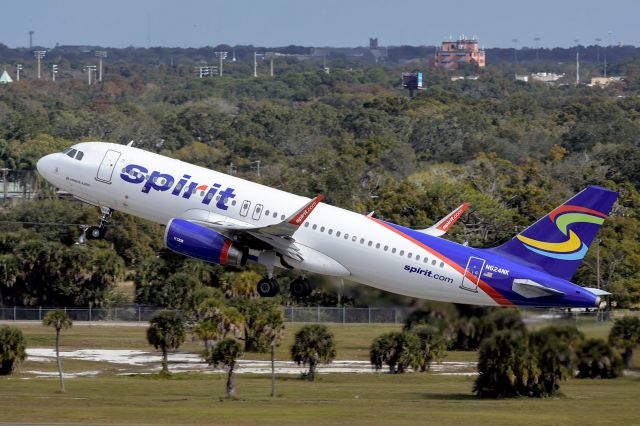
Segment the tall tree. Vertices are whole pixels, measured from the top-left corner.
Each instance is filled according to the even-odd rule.
[[[185,327],[182,319],[179,314],[173,311],[161,311],[150,320],[150,325],[147,330],[147,342],[162,351],[162,374],[169,374],[168,365],[168,351],[178,349],[185,339]]]
[[[336,350],[333,333],[324,325],[314,324],[304,326],[295,334],[294,343],[291,348],[291,354],[293,361],[300,365],[308,365],[309,369],[306,376],[309,381],[313,381],[315,378],[317,366],[319,362],[329,363],[336,357]]]
[[[55,310],[47,312],[43,320],[43,326],[52,327],[56,330],[56,358],[59,375],[60,390],[63,394],[65,391],[62,368],[59,350],[60,348],[60,336],[61,330],[65,330],[72,327],[73,322],[66,312],[62,310]]]
[[[270,348],[271,362],[271,378],[272,382],[271,391],[271,396],[276,397],[276,386],[275,363],[275,349],[284,336],[284,316],[282,310],[278,309],[271,309],[269,312],[262,330],[262,334],[267,341]]]

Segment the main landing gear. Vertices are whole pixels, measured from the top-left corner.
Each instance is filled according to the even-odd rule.
[[[105,225],[107,224],[111,216],[112,212],[111,208],[105,207],[100,207],[102,215],[100,220],[98,226],[91,226],[86,229],[85,234],[87,239],[93,240],[100,239],[104,238],[106,231]]]
[[[274,297],[280,292],[280,286],[277,280],[271,275],[271,277],[268,276],[259,281],[257,285],[257,292],[262,297]],[[309,281],[304,277],[299,277],[292,281],[289,288],[292,296],[299,299],[307,297],[311,294],[312,287]]]

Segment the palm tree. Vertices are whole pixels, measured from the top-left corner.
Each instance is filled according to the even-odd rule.
[[[607,342],[602,339],[588,339],[583,342],[578,351],[578,361],[577,365],[578,373],[577,378],[615,378],[621,375],[623,367],[623,363],[620,356]]]
[[[306,376],[309,381],[315,380],[316,369],[319,362],[329,363],[336,357],[336,349],[334,341],[334,336],[325,325],[314,324],[312,325],[307,325],[302,328],[295,334],[294,343],[291,349],[291,354],[293,361],[300,365],[309,365],[309,370]]]
[[[8,326],[0,327],[0,375],[9,375],[20,363],[26,359],[26,348],[25,339],[22,332],[19,330]]]
[[[408,367],[418,370],[423,363],[421,357],[421,340],[416,334],[408,332],[390,332],[377,337],[372,343],[370,351],[370,360],[376,370],[382,369],[383,364],[388,365],[390,374],[400,374],[405,372]]]
[[[206,358],[210,365],[217,367],[222,367],[226,369],[227,373],[226,391],[228,397],[233,397],[235,394],[235,387],[234,376],[237,359],[243,355],[242,346],[238,341],[232,338],[225,338],[216,345],[210,351],[206,356]]]
[[[284,316],[281,309],[270,310],[270,311],[265,321],[265,325],[263,327],[262,334],[269,343],[269,346],[271,350],[271,377],[272,381],[271,396],[275,397],[276,393],[275,374],[275,348],[284,336]]]
[[[43,326],[52,327],[56,330],[56,358],[59,375],[60,390],[63,394],[65,391],[61,361],[59,353],[60,335],[61,330],[70,328],[73,323],[71,319],[65,311],[61,310],[52,310],[47,313],[43,319]]]
[[[168,351],[178,349],[185,339],[185,327],[182,319],[175,311],[161,311],[150,320],[150,325],[147,331],[147,341],[156,348],[162,350],[162,369],[161,374],[169,374],[168,365]]]
[[[616,320],[609,334],[609,343],[617,349],[624,351],[622,354],[626,368],[632,368],[633,354],[633,349],[639,345],[640,345],[640,317],[625,316]]]
[[[411,333],[415,334],[420,340],[418,363],[419,371],[424,372],[429,370],[432,362],[435,361],[440,362],[445,355],[447,347],[447,341],[436,327],[426,325],[424,326],[418,326],[411,330]]]

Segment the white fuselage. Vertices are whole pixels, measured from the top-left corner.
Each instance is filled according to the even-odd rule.
[[[173,218],[206,220],[208,215],[212,218],[223,216],[228,219],[260,227],[280,223],[308,202],[310,199],[132,147],[100,142],[88,142],[74,145],[75,149],[83,152],[82,159],[78,160],[62,153],[49,155],[39,162],[38,170],[51,183],[88,203],[124,212],[165,225]],[[354,281],[392,292],[419,298],[483,305],[496,305],[495,301],[482,291],[470,292],[461,288],[463,274],[451,266],[438,255],[428,251],[366,216],[322,203],[316,208],[293,236],[296,244],[316,251],[334,260],[344,267],[346,273],[334,273],[313,267],[305,268],[304,263],[295,266],[299,269],[344,276]],[[227,188],[233,188],[233,197],[226,200],[217,199],[218,195]],[[428,269],[430,274],[407,273],[407,266]],[[168,180],[161,175],[171,176],[174,181],[169,189],[159,191]],[[208,189],[197,189],[185,198],[193,182]],[[206,203],[208,191],[217,184],[220,188]],[[126,181],[121,174],[133,181],[136,172],[144,180],[139,183]],[[149,187],[149,179],[153,172],[159,172],[159,178]],[[180,178],[184,183],[178,188]],[[136,168],[131,165],[141,166],[145,169]]]

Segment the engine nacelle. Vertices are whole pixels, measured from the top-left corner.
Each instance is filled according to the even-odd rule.
[[[247,258],[248,251],[245,247],[240,246],[221,234],[210,229],[182,219],[173,218],[168,222],[165,234],[165,243],[168,248],[180,254],[213,263],[238,267],[245,265]]]

